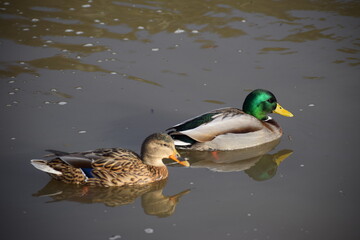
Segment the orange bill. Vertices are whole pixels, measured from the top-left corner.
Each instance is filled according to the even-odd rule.
[[[274,112],[272,113],[276,113],[287,117],[291,117],[295,116],[293,114],[282,107],[281,106],[281,105],[277,103],[276,109],[272,111]]]
[[[176,150],[174,153],[175,154],[170,155],[169,158],[170,159],[184,166],[189,167],[190,165],[190,163],[179,155]]]

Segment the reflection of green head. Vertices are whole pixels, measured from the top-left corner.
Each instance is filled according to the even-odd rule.
[[[262,159],[253,166],[245,171],[245,173],[251,177],[253,179],[257,181],[264,181],[269,179],[275,176],[277,169],[278,165],[273,161],[272,157],[266,157],[266,154]]]
[[[257,181],[262,181],[267,180],[275,176],[278,167],[282,161],[283,161],[290,156],[293,152],[294,151],[290,150],[285,149],[273,154],[267,154],[262,157],[255,165],[245,171],[245,173],[253,179]]]
[[[267,119],[267,115],[275,110],[277,105],[277,101],[274,95],[270,92],[266,90],[261,89],[257,89],[257,90],[252,91],[246,98],[243,105],[243,111],[248,114],[252,115],[258,119],[263,120]]]

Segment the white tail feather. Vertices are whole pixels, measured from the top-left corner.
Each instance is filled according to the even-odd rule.
[[[56,170],[52,168],[46,164],[46,161],[39,159],[33,159],[32,158],[31,163],[33,166],[41,171],[57,175],[62,175],[62,173],[61,172]]]
[[[192,144],[182,141],[178,140],[174,140],[175,147],[176,146],[187,146]]]

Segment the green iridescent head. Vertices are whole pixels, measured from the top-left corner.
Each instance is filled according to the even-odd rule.
[[[243,110],[244,112],[253,116],[260,120],[264,120],[268,119],[268,118],[267,114],[272,113],[277,113],[281,115],[289,117],[293,117],[293,114],[290,112],[281,107],[277,102],[276,97],[269,91],[261,89],[257,89],[253,91],[246,97],[246,98],[243,105]]]

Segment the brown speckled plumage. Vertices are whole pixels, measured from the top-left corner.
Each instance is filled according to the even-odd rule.
[[[72,153],[68,154],[61,152],[53,151],[57,155],[61,154],[50,161],[40,160],[32,160],[32,164],[37,168],[50,174],[55,179],[67,183],[108,187],[113,186],[136,185],[142,185],[162,180],[168,178],[168,172],[167,168],[162,161],[165,158],[173,157],[177,155],[172,138],[166,134],[154,134],[146,138],[142,146],[142,157],[130,150],[119,148],[104,148],[93,151]]]

